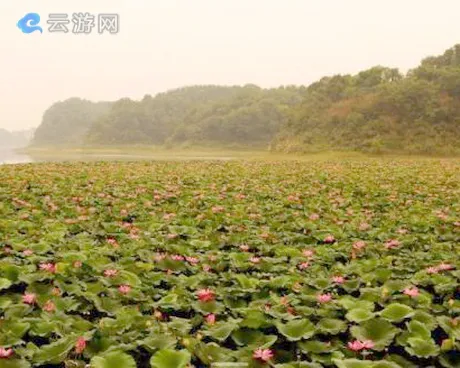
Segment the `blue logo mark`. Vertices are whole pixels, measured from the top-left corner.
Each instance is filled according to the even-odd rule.
[[[17,26],[22,32],[28,34],[38,30],[41,34],[43,32],[42,27],[39,26],[40,18],[39,14],[35,13],[28,13],[22,18],[18,21]]]

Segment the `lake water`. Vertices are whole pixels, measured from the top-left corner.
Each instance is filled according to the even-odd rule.
[[[0,148],[0,165],[3,164],[11,164],[28,163],[36,161],[31,157],[29,155],[18,153],[11,149],[4,149]]]
[[[139,155],[118,153],[99,153],[75,153],[56,156],[45,155],[39,156],[33,156],[16,152],[12,149],[0,148],[0,165],[7,164],[19,164],[36,162],[63,161],[94,161],[96,160],[111,161],[115,160],[120,161],[153,160],[151,161],[168,160],[218,160],[225,161],[234,159],[236,157],[227,156],[205,155],[179,155],[172,152],[169,154],[164,153],[158,154],[153,153],[145,155],[137,154]]]

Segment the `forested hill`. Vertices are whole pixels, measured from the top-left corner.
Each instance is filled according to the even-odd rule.
[[[95,103],[75,98],[54,104],[45,112],[42,123],[35,135],[33,145],[74,144],[115,145],[150,144],[172,146],[195,145],[260,147],[283,151],[354,150],[369,152],[437,153],[446,154],[460,153],[460,44],[440,56],[425,58],[418,67],[403,75],[398,70],[378,66],[354,75],[338,75],[324,78],[308,87],[289,86],[270,89],[263,89],[254,85],[238,86],[196,86],[186,87],[151,96],[147,95],[140,101],[124,99],[111,103]]]

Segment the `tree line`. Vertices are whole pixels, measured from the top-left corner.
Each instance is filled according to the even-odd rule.
[[[152,96],[146,95],[140,102],[126,98],[113,102],[95,102],[74,98],[53,104],[44,114],[42,123],[36,131],[33,145],[131,145],[135,144],[162,145],[167,147],[204,145],[220,147],[257,147],[288,152],[303,152],[325,150],[354,150],[368,152],[396,152],[453,154],[460,153],[460,45],[456,45],[440,56],[425,58],[421,64],[404,75],[397,69],[377,66],[354,75],[337,75],[323,78],[309,86],[288,86],[266,89],[254,85],[236,86],[203,85],[180,88]]]

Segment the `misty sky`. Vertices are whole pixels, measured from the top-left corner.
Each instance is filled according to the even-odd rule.
[[[460,0],[173,0],[0,0],[0,128],[15,130],[38,126],[43,113],[53,102],[75,96],[95,100],[114,100],[122,97],[141,98],[146,94],[151,94],[186,85],[199,84],[241,84],[252,83],[267,87],[290,84],[308,84],[325,75],[344,73],[354,73],[378,64],[399,68],[404,71],[416,65],[425,56],[439,54],[460,41]],[[99,35],[95,28],[90,35],[48,33],[46,22],[49,13],[70,13],[74,12],[105,13],[118,13],[120,17],[120,32],[116,35]],[[42,18],[43,33],[23,34],[16,26],[17,21],[28,12],[38,12]]]

